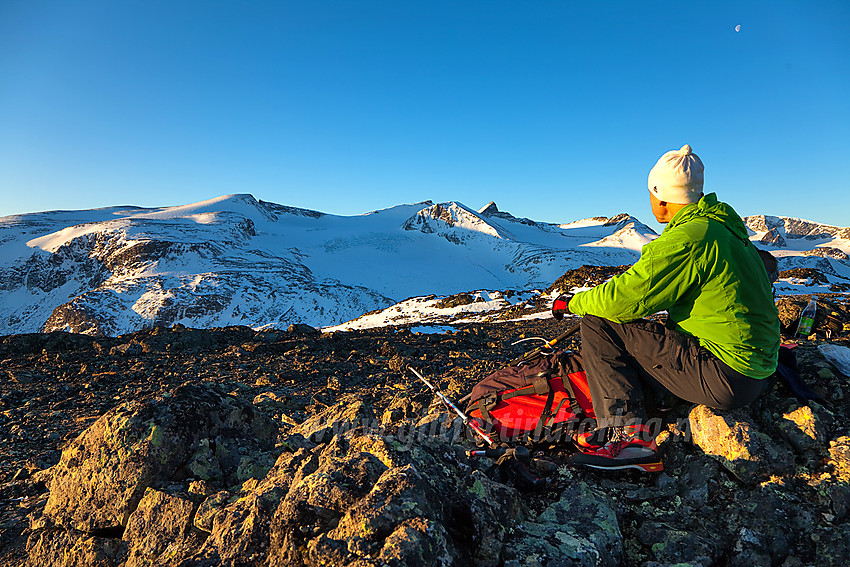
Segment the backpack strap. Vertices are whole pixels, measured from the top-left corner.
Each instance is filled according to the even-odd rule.
[[[558,368],[562,381],[565,390],[569,395],[571,411],[577,416],[583,415],[584,411],[580,405],[571,381],[569,378],[571,371],[564,363],[564,357],[562,356],[558,362]],[[570,366],[575,366],[575,362],[574,360]]]
[[[499,398],[497,393],[493,392],[479,399],[475,404],[481,413],[483,419],[488,423],[492,423],[492,419],[489,410],[493,408],[498,404]]]
[[[550,416],[545,425],[545,428],[547,439],[555,440],[563,434],[563,428],[560,432],[556,434],[552,427],[556,417],[566,401],[562,399],[558,406],[553,409]],[[564,422],[560,424],[562,428],[569,422]],[[578,421],[577,417],[575,420],[570,420],[574,423]]]
[[[534,438],[538,439],[542,438],[543,433],[547,425],[547,420],[551,425],[551,420],[552,414],[551,410],[554,399],[554,390],[550,388],[548,394],[547,399],[536,427],[533,433]]]

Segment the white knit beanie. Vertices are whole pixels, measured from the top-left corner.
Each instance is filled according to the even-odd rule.
[[[660,158],[650,172],[648,178],[648,187],[651,193],[661,201],[679,204],[689,204],[698,202],[702,195],[704,176],[704,165],[698,156],[692,152],[691,147],[686,144],[679,150],[673,150],[666,153]]]

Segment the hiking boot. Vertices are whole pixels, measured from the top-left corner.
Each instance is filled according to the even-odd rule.
[[[621,470],[634,469],[646,472],[659,472],[663,471],[663,465],[657,453],[657,446],[648,427],[637,425],[611,428],[610,439],[600,447],[580,448],[580,452],[573,455],[572,460],[573,464],[604,470]]]
[[[605,429],[596,429],[591,431],[577,432],[573,432],[571,437],[574,444],[580,451],[585,452],[589,450],[595,450],[604,446],[607,440],[607,434]]]

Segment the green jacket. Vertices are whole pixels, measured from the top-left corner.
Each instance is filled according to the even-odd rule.
[[[575,295],[569,303],[569,310],[578,315],[593,314],[619,323],[632,321],[663,310],[668,310],[668,327],[697,338],[704,347],[733,369],[747,376],[760,379],[771,375],[777,367],[780,340],[778,312],[773,300],[772,288],[765,269],[741,219],[731,206],[718,201],[712,192],[699,201],[680,210],[667,225],[659,237],[642,248],[641,257],[629,270],[605,283]]]

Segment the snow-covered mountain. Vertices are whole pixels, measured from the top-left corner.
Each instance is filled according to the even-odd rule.
[[[259,201],[250,195],[230,195],[180,207],[149,209],[126,206],[83,211],[53,211],[0,218],[0,334],[61,330],[97,334],[116,334],[154,325],[182,324],[199,327],[238,325],[285,327],[297,321],[316,326],[335,325],[410,297],[482,289],[500,290],[545,287],[567,270],[584,264],[615,265],[634,262],[642,245],[657,235],[631,216],[590,219],[560,226],[516,218],[491,205],[477,212],[455,202],[402,205],[357,216],[336,216]]]
[[[847,288],[850,277],[850,228],[827,225],[791,217],[759,216],[743,217],[751,239],[759,247],[770,252],[778,259],[780,270],[791,270],[797,268],[818,270],[826,281],[817,290],[808,285],[807,293],[831,291],[835,287]],[[792,293],[799,290],[793,278],[786,278],[778,283],[776,287],[780,293]]]
[[[370,312],[377,313],[348,328],[390,321],[442,320],[472,316],[486,309],[519,309],[515,303],[531,299],[567,271],[584,265],[613,266],[634,263],[643,245],[657,236],[653,230],[627,214],[586,219],[558,225],[514,217],[491,203],[475,212],[458,202],[405,204],[357,216],[337,216],[257,200],[250,195],[230,195],[179,207],[149,209],[129,206],[80,211],[53,211],[0,218],[0,334],[62,330],[95,334],[117,334],[157,325],[281,327],[300,322],[319,327],[334,327]],[[748,217],[746,221],[755,242],[780,257],[780,268],[814,267],[838,281],[850,280],[850,230],[782,217]],[[476,300],[449,308],[439,298],[470,292]]]

